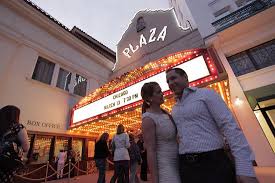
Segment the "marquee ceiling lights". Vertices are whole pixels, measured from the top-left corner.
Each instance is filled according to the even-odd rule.
[[[125,73],[122,75],[103,85],[99,88],[98,88],[93,92],[82,99],[74,108],[75,109],[76,109],[93,102],[109,95],[115,92],[123,89],[134,84],[143,80],[160,72],[167,70],[167,68],[173,67],[180,64],[181,63],[188,61],[203,54],[207,54],[206,50],[204,49],[196,49],[194,50],[184,51],[169,55],[169,56],[165,57],[153,62],[151,62],[142,67],[137,68],[132,71]],[[215,71],[214,65],[210,58],[208,56],[207,59],[207,64],[212,64],[210,70]]]
[[[169,68],[185,63],[192,63],[187,61],[189,61],[199,57],[199,56],[203,56],[208,69],[209,75],[200,79],[195,80],[189,84],[190,86],[205,85],[204,83],[212,82],[218,78],[217,71],[214,64],[213,60],[209,56],[206,49],[195,49],[191,50],[179,52],[160,59],[154,62],[151,62],[142,67],[136,69],[130,72],[126,73],[95,90],[95,91],[82,99],[73,109],[74,111],[87,105],[110,95],[114,93],[122,90],[128,87],[140,82],[157,74],[163,72]],[[87,123],[92,122],[110,115],[113,115],[122,111],[128,110],[136,107],[142,104],[142,101],[138,101],[110,111],[91,117],[85,118],[76,124],[71,123],[71,127],[75,127]],[[169,91],[164,92],[164,96],[167,96],[171,94],[171,91],[167,90]]]
[[[139,105],[135,107],[128,111],[110,115],[107,117],[99,119],[89,122],[86,124],[76,127],[70,129],[69,133],[87,135],[97,137],[104,132],[108,132],[112,135],[116,133],[116,128],[118,124],[122,124],[125,126],[126,130],[131,132],[134,133],[140,133],[141,129],[141,104],[139,104]],[[213,89],[222,96],[223,99],[227,104],[231,109],[231,104],[230,99],[228,81],[226,80],[218,82],[209,85],[206,87]],[[166,110],[170,111],[175,102],[173,98],[174,97],[167,97],[166,95],[165,99],[165,103],[161,106]]]

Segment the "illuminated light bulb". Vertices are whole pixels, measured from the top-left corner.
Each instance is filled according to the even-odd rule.
[[[234,101],[235,105],[240,106],[242,105],[244,101],[238,97],[236,95],[235,103]]]

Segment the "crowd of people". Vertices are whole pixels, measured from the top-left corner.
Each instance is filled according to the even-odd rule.
[[[103,133],[95,145],[95,153],[94,158],[99,172],[98,183],[105,183],[106,161],[110,154],[110,148],[113,155],[114,167],[114,174],[111,179],[111,183],[139,183],[139,178],[137,175],[138,165],[141,165],[140,176],[140,180],[147,181],[147,169],[150,169],[151,179],[152,183],[247,183],[258,183],[252,163],[255,159],[254,155],[243,133],[239,127],[233,115],[221,97],[214,90],[202,88],[189,87],[188,77],[184,70],[177,68],[171,68],[166,71],[166,77],[167,83],[170,89],[174,94],[176,102],[172,109],[171,114],[160,107],[164,102],[163,94],[160,85],[156,82],[145,83],[141,90],[141,95],[143,100],[142,111],[142,135],[138,135],[138,140],[136,143],[134,134],[127,134],[123,125],[119,123],[116,134],[112,137],[111,145],[108,148],[109,133]],[[4,153],[9,150],[1,144],[9,144],[8,140],[17,144],[17,149],[12,149],[18,155],[20,150],[27,152],[30,145],[25,127],[19,123],[20,111],[16,106],[5,106],[0,111],[1,128],[0,129],[1,145],[0,168],[0,182],[12,182],[13,176],[16,168],[7,169],[5,161],[16,163],[20,162],[20,157],[13,158],[19,161],[11,161],[10,157]],[[74,160],[71,148],[68,153],[63,150],[60,151],[57,157],[57,167],[58,171],[57,178],[62,178],[64,164],[67,158]],[[225,149],[226,144],[231,153],[231,159]]]
[[[148,162],[148,167],[150,171],[152,183],[165,183],[169,182],[174,183],[258,183],[253,166],[254,155],[243,133],[239,127],[233,115],[221,97],[214,90],[203,88],[189,87],[188,77],[185,71],[179,68],[171,68],[166,71],[166,77],[167,83],[170,89],[174,94],[176,103],[172,108],[171,114],[160,107],[164,102],[163,94],[160,85],[156,82],[145,83],[141,90],[141,95],[143,100],[142,111],[142,132],[143,140],[140,135],[140,142],[135,143],[133,136],[125,133],[123,125],[118,125],[116,134],[112,140],[112,145],[114,152],[114,162],[115,168],[111,183],[116,181],[128,183],[139,182],[136,175],[137,165],[141,162]],[[140,179],[147,180],[147,165],[142,165]],[[99,179],[98,183],[105,182],[105,179]]]
[[[109,133],[103,133],[98,140],[95,145],[95,153],[94,157],[99,174],[97,183],[105,183],[106,165],[107,159],[111,153],[113,155],[114,169],[114,174],[112,177],[110,182],[113,183],[117,182],[120,183],[140,183],[139,178],[137,174],[138,166],[141,165],[141,171],[140,176],[141,180],[147,181],[147,168],[146,151],[144,151],[143,142],[142,136],[139,136],[139,139],[136,143],[134,135],[130,133],[126,133],[123,125],[119,124],[117,127],[117,132],[113,137],[109,148],[108,145]]]

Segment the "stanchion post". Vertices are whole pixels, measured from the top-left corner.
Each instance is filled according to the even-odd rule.
[[[77,161],[77,176],[79,176],[79,161]]]
[[[48,172],[49,165],[49,161],[47,161],[46,171],[45,182],[47,182]]]
[[[86,169],[86,175],[88,175],[89,164],[87,160]]]
[[[71,167],[71,159],[69,159],[69,170],[68,175],[69,183],[70,183],[70,179]]]

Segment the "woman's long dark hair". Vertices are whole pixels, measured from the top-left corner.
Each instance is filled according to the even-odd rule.
[[[148,82],[150,83],[146,83],[142,86],[141,91],[141,96],[144,101],[143,100],[142,109],[142,113],[145,113],[148,108],[150,107],[150,103],[149,99],[153,96],[154,90],[155,87],[160,85],[156,82]]]
[[[20,109],[18,107],[10,105],[1,108],[0,113],[0,126],[1,124],[0,132],[0,136],[1,136],[6,133],[11,126],[11,125],[15,123],[19,123]]]
[[[123,124],[119,124],[117,127],[117,135],[121,134],[125,132],[125,128],[124,128]]]
[[[99,141],[106,142],[107,142],[108,138],[109,138],[109,134],[106,132],[105,132],[100,136]]]
[[[146,110],[151,106],[149,104],[144,101],[143,100],[142,109],[142,114],[146,112]]]

